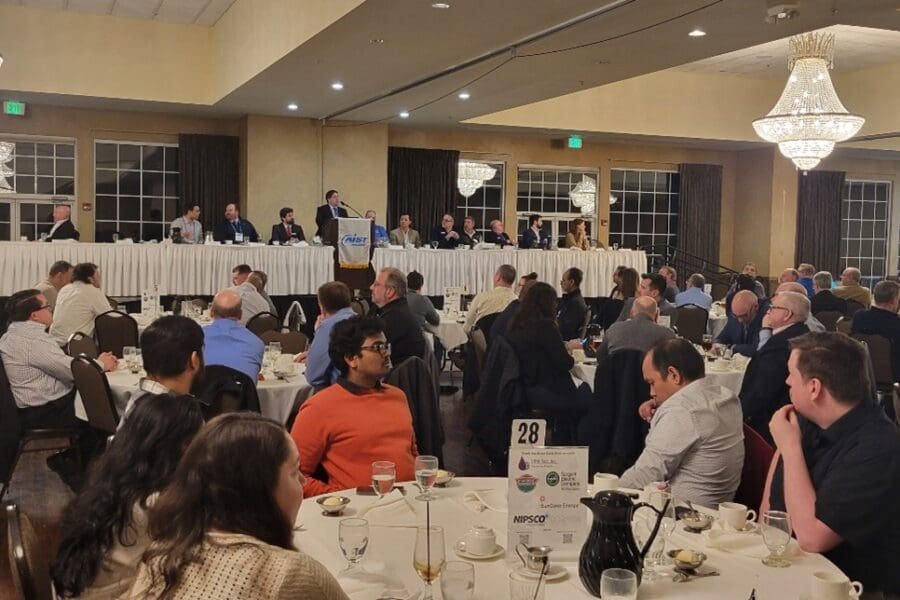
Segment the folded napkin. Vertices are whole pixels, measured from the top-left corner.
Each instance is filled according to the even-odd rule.
[[[486,510],[491,510],[502,513],[508,512],[508,504],[505,490],[476,490],[474,491],[466,492],[463,498],[463,504],[468,508],[474,512],[482,512]]]
[[[721,522],[716,522],[713,526],[702,534],[708,548],[745,556],[761,559],[770,554],[758,529],[741,532],[727,530],[722,527]],[[783,556],[790,558],[800,554],[799,544],[792,537]]]
[[[358,517],[366,518],[371,525],[391,527],[415,527],[419,525],[419,520],[414,503],[395,488],[391,493],[386,495],[359,511]]]
[[[381,598],[402,599],[407,599],[411,600],[419,595],[419,593],[408,590],[397,575],[382,562],[367,558],[363,568],[347,572],[339,573],[336,578],[340,586],[347,595],[355,600],[376,600]]]

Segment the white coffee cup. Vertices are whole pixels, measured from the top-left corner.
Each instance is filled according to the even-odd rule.
[[[475,556],[483,556],[493,553],[496,547],[496,534],[492,528],[482,525],[473,525],[465,534],[459,542],[459,547],[462,551]]]
[[[592,490],[594,493],[605,490],[616,490],[619,485],[619,477],[614,474],[604,473],[595,473],[593,477],[593,483]]]
[[[757,512],[742,504],[731,502],[719,503],[718,511],[720,517],[726,526],[736,531],[743,531],[748,520],[755,521],[757,517]]]
[[[818,571],[813,573],[810,583],[810,597],[816,600],[848,600],[848,598],[857,598],[863,593],[863,585],[857,581],[850,581],[846,576],[841,573]]]

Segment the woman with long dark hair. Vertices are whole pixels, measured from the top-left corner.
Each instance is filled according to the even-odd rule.
[[[518,359],[521,378],[526,388],[526,395],[533,415],[547,417],[553,428],[553,444],[574,443],[577,423],[590,400],[590,390],[586,384],[576,387],[570,373],[575,361],[567,349],[555,320],[557,296],[553,287],[543,282],[536,282],[520,301],[519,308],[510,321],[507,338]]]
[[[640,281],[640,277],[638,273],[635,269],[626,267],[617,267],[614,277],[614,281],[616,281],[616,286],[611,294],[611,298],[624,301],[630,298],[636,297]]]
[[[169,395],[147,396],[138,404],[104,453],[91,465],[86,483],[67,509],[63,527],[63,540],[51,572],[59,596],[92,599],[115,598],[126,592],[132,584],[142,554],[150,543],[146,533],[146,511],[158,492],[166,487],[187,445],[203,424],[200,408],[194,399]]]
[[[346,596],[330,573],[317,561],[297,550],[292,543],[293,526],[303,498],[303,477],[299,470],[299,455],[295,444],[281,425],[254,413],[228,413],[215,418],[206,424],[187,449],[169,485],[156,502],[149,515],[149,532],[154,541],[145,554],[129,598],[177,599],[248,598],[261,600],[294,598],[347,600]]]

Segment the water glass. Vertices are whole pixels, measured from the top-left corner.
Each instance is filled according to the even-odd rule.
[[[762,535],[764,543],[770,551],[770,555],[762,559],[763,564],[772,567],[789,567],[791,563],[783,558],[791,538],[792,528],[789,513],[782,511],[770,510],[762,514]]]
[[[638,587],[636,574],[631,571],[625,569],[611,568],[603,571],[601,575],[600,590],[600,596],[605,600],[636,600]]]
[[[434,484],[437,475],[438,467],[438,457],[427,455],[420,455],[416,457],[414,465],[416,481],[423,493],[416,497],[417,500],[424,501],[430,501],[436,498],[432,493],[431,489]]]
[[[508,574],[509,586],[509,595],[511,600],[544,600],[546,587],[545,579],[529,577],[514,570]]]
[[[431,526],[430,528],[424,527],[417,527],[413,561],[416,572],[426,585],[423,600],[432,600],[432,583],[441,573],[445,563],[444,530],[439,526]]]
[[[472,600],[474,593],[475,580],[474,567],[472,564],[461,561],[451,561],[446,563],[440,577],[440,584],[443,600]]]
[[[133,374],[137,374],[141,370],[143,366],[142,355],[142,350],[139,348],[134,348],[133,362],[130,369]]]
[[[657,534],[648,550],[644,560],[643,581],[652,582],[666,578],[663,574],[657,571],[656,567],[658,566],[665,547],[665,540],[661,529]],[[648,510],[644,510],[635,514],[633,521],[633,531],[638,547],[643,547],[648,541],[655,526],[656,514]]]
[[[131,368],[135,360],[135,354],[136,348],[133,346],[123,346],[123,357],[126,367]]]
[[[395,463],[388,461],[376,461],[372,463],[372,472],[371,481],[373,489],[380,498],[390,493],[393,488],[396,476],[396,468]]]
[[[348,562],[347,571],[352,571],[362,559],[367,549],[369,534],[369,525],[367,519],[357,518],[346,518],[339,521],[339,545],[341,550]]]

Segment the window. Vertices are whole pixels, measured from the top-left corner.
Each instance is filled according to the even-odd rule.
[[[577,217],[586,220],[588,237],[592,236],[595,214],[582,214],[581,209],[573,205],[568,194],[586,175],[599,181],[596,171],[582,170],[569,170],[535,167],[524,167],[518,169],[517,210],[517,235],[528,227],[528,217],[532,214],[541,214],[543,222],[543,229],[558,246],[562,244],[568,231],[569,223]]]
[[[679,176],[678,172],[662,171],[614,169],[611,173],[611,194],[616,200],[610,207],[610,244],[616,243],[625,248],[646,248],[652,245],[662,244],[675,246],[678,226],[677,222],[679,209]]]
[[[11,240],[12,231],[13,203],[6,201],[8,202],[0,202],[0,240],[7,241]]]
[[[861,284],[871,288],[887,274],[888,225],[890,218],[891,183],[887,181],[876,181],[856,180],[848,178],[845,182],[842,201],[841,270],[849,266],[859,268],[862,274]]]
[[[468,198],[459,196],[455,216],[455,225],[461,229],[463,225],[464,216],[472,216],[475,221],[475,228],[483,234],[489,230],[491,221],[503,219],[503,195],[505,176],[505,163],[484,162],[496,170],[495,176],[486,182]]]
[[[160,240],[168,234],[168,224],[181,214],[178,204],[179,186],[178,159],[178,147],[174,145],[103,141],[96,141],[95,146],[95,242],[110,242],[114,233],[118,233],[123,238],[131,238],[135,240]]]

